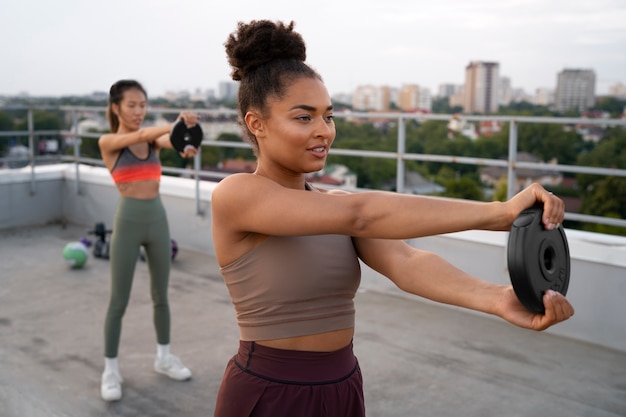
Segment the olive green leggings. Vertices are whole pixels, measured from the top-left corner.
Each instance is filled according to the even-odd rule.
[[[109,358],[117,358],[121,333],[122,319],[129,301],[133,281],[133,277],[140,250],[140,246],[144,246],[151,279],[151,294],[153,305],[153,319],[158,344],[169,344],[170,334],[170,313],[167,294],[171,259],[171,243],[166,213],[159,196],[150,200],[145,200],[121,197],[116,210],[110,245],[111,290],[110,300],[105,321],[105,356]]]

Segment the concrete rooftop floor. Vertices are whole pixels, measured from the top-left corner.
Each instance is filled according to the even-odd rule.
[[[192,380],[178,383],[152,371],[155,346],[146,263],[138,262],[130,305],[124,320],[120,350],[120,365],[124,380],[124,397],[120,402],[106,403],[100,399],[99,386],[103,363],[103,322],[109,294],[109,261],[90,257],[84,269],[71,270],[60,255],[65,244],[86,235],[87,227],[52,225],[44,227],[0,232],[0,417],[191,416],[212,416],[215,398],[226,362],[236,352],[238,335],[233,308],[213,257],[181,248],[172,268],[170,290],[172,321],[172,349],[193,372]],[[403,297],[363,290],[357,294],[357,327],[354,346],[362,368],[368,417],[451,416],[482,417],[495,416],[626,416],[626,354],[554,335],[523,330],[494,318]]]

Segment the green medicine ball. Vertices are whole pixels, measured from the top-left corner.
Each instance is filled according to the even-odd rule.
[[[63,256],[68,265],[75,269],[82,268],[85,264],[88,258],[88,251],[86,247],[83,243],[77,241],[75,242],[71,242],[66,245],[63,250]]]

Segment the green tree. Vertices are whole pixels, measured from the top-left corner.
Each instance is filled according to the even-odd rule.
[[[585,149],[586,145],[580,135],[573,131],[566,131],[562,125],[537,123],[523,123],[518,126],[518,150],[527,152],[533,154],[543,161],[548,161],[554,158],[561,164],[574,164],[579,154]]]
[[[163,148],[159,151],[159,155],[161,162],[164,167],[185,168],[193,164],[193,159],[187,159],[180,156],[179,152],[174,149]]]
[[[475,180],[466,176],[462,176],[458,178],[448,178],[440,183],[446,188],[445,192],[438,194],[441,196],[478,201],[482,201],[484,198],[482,190]]]
[[[605,177],[588,174],[579,174],[576,178],[581,190],[582,198],[581,212],[593,215],[626,219],[626,177]],[[616,127],[607,130],[603,138],[594,149],[579,156],[578,165],[615,168],[620,169],[626,169],[626,130]],[[624,235],[624,228],[616,228],[598,225],[584,225],[583,228],[587,230]]]
[[[63,115],[59,112],[55,112],[35,109],[33,112],[33,122],[35,130],[61,130],[63,125]],[[16,130],[28,130],[28,120],[26,116],[17,121],[15,125]]]
[[[336,120],[336,127],[337,133],[333,148],[338,149],[345,149],[395,152],[397,145],[397,128],[391,127],[389,123],[381,123],[377,125],[370,123],[354,123],[343,120]],[[379,188],[394,181],[396,174],[396,164],[395,160],[334,155],[332,155],[332,150],[327,162],[342,164],[346,166],[357,175],[359,187],[370,188]]]
[[[79,137],[80,143],[79,151],[81,157],[84,157],[96,159],[102,159],[101,151],[98,145],[98,138],[90,137]],[[66,154],[74,155],[74,151],[72,145],[66,149]],[[94,129],[89,129],[87,133],[104,133],[98,131]]]
[[[219,147],[217,151],[219,156],[218,162],[219,161],[235,159],[251,160],[255,160],[256,158],[251,147],[242,148],[236,147]],[[222,133],[217,139],[217,141],[241,143],[245,141],[238,135],[230,133]]]
[[[620,99],[613,97],[603,97],[598,100],[594,106],[594,109],[608,112],[612,118],[616,118],[623,114],[626,108],[626,100]]]
[[[507,196],[508,186],[508,177],[504,177],[498,181],[498,183],[494,190],[493,201],[501,201],[503,202],[507,200],[508,194]]]
[[[63,124],[63,113],[59,111],[48,111],[35,109],[32,113],[33,115],[33,120],[34,130],[38,130],[61,131]],[[56,141],[60,150],[62,145],[62,140],[59,134],[54,134],[47,136],[35,136],[34,141],[34,151],[37,155],[39,147],[39,141],[44,140],[52,140]],[[28,131],[28,118],[25,114],[25,116],[16,120],[15,125],[15,130]],[[28,138],[23,138],[19,141],[28,146]]]
[[[476,157],[490,159],[500,159],[508,157],[508,130],[503,129],[502,131],[490,136],[481,136],[476,139],[474,143],[474,156]]]
[[[548,107],[544,106],[536,105],[526,101],[521,101],[519,102],[513,102],[508,105],[499,107],[498,113],[502,115],[534,116],[552,116],[555,114]]]
[[[462,106],[450,106],[450,102],[449,97],[437,97],[432,100],[431,108],[432,106],[432,112],[436,114],[453,114],[462,112]]]
[[[3,111],[0,111],[0,131],[9,131],[13,130],[13,118],[7,113]],[[0,156],[4,155],[6,148],[8,148],[6,138],[0,138]]]
[[[212,146],[203,146],[201,149],[201,165],[204,169],[204,167],[216,167],[219,163],[221,159],[221,148],[216,147]]]
[[[626,219],[626,178],[620,177],[607,177],[594,182],[589,194],[583,201],[581,209],[582,213],[606,217],[621,219]],[[593,224],[588,225],[584,225],[583,229],[597,232],[626,235],[626,228]]]
[[[626,130],[619,127],[615,127],[606,130],[603,139],[598,143],[596,147],[586,152],[581,153],[577,159],[577,164],[586,166],[605,167],[622,169],[626,169]],[[577,175],[577,182],[583,191],[587,190],[591,185],[599,179],[597,175],[582,174]]]
[[[407,128],[406,141],[406,150],[410,153],[421,153],[433,155],[442,155],[465,156],[474,154],[475,143],[471,139],[463,135],[448,136],[447,121],[433,121],[422,122],[417,130]],[[459,171],[462,173],[469,173],[476,172],[476,167],[471,165],[461,164],[450,164],[435,162],[427,162],[426,165],[430,172],[436,172],[444,165],[450,165],[454,171]]]
[[[0,111],[0,131],[9,131],[13,130],[13,123],[14,125],[13,118],[8,113],[4,111]]]

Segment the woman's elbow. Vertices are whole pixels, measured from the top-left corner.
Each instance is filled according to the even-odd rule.
[[[355,237],[372,238],[383,237],[381,236],[376,236],[375,229],[376,222],[369,212],[361,205],[356,205],[349,210],[349,219],[347,223],[349,224],[350,234]]]
[[[147,128],[143,128],[138,131],[139,137],[139,142],[143,143],[144,142],[148,142],[150,141],[150,137],[146,129]]]

